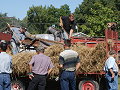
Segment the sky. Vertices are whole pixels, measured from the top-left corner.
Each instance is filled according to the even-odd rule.
[[[57,8],[60,8],[61,5],[67,4],[69,7],[72,13],[73,11],[74,13],[75,8],[79,6],[83,1],[84,0],[0,0],[0,13],[7,13],[8,18],[9,17],[13,17],[13,16],[22,20],[27,14],[27,12],[29,9],[29,7],[36,6],[41,6],[39,5],[46,6],[44,5],[48,6],[52,5]]]

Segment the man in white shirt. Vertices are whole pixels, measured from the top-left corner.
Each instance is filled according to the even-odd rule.
[[[106,73],[105,75],[107,82],[107,90],[118,90],[118,67],[115,59],[116,55],[116,52],[113,50],[112,49],[109,53],[109,58],[106,60],[104,69]]]
[[[10,77],[10,73],[12,73],[12,67],[11,69],[12,63],[12,57],[6,53],[7,48],[7,44],[2,42],[0,45],[0,52],[1,50],[0,57],[0,90],[11,90],[11,86],[10,88],[11,84],[10,86],[11,82]]]

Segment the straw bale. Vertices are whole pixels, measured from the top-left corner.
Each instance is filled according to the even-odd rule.
[[[32,57],[32,56],[36,54],[35,52],[22,52],[20,53],[19,53],[15,55],[11,56],[13,57],[13,75],[24,75],[29,72],[29,68],[28,64],[30,61]],[[62,50],[63,52],[63,46],[56,44],[57,45],[53,45],[49,47],[45,50],[45,53],[48,57],[49,55],[54,65],[53,72],[52,70],[51,75],[58,75],[59,71],[58,67],[59,65],[58,61],[59,59],[59,54]]]
[[[97,44],[95,47],[91,48],[86,46],[80,45],[74,45],[70,48],[74,50],[79,53],[81,67],[79,68],[79,72],[83,73],[87,72],[85,73],[92,72],[101,72],[99,71],[103,70],[104,63],[106,58],[105,43],[99,43],[101,44]],[[22,52],[24,53],[20,53],[14,56],[13,57],[13,72],[17,74],[23,74],[27,73],[29,69],[28,64],[28,63],[33,55],[35,55],[35,53],[28,52],[30,53]],[[50,75],[51,77],[56,76],[59,74],[59,55],[61,51],[62,53],[63,49],[64,51],[63,46],[56,44],[57,45],[53,45],[49,47],[45,50],[45,54],[50,57],[54,66],[53,70]]]

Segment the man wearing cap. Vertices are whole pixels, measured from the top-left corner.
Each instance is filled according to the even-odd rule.
[[[107,85],[107,90],[118,90],[118,67],[115,59],[116,55],[116,52],[114,50],[110,50],[112,51],[109,51],[109,58],[106,60],[104,68],[105,72],[106,72],[105,76],[107,83],[106,81]]]
[[[46,78],[50,73],[51,72],[53,67],[54,67],[51,61],[50,57],[47,56],[43,54],[44,52],[44,48],[40,47],[39,47],[36,49],[37,55],[34,55],[29,63],[29,68],[30,70],[29,77],[31,80],[30,84],[29,82],[28,90],[36,90],[37,87],[38,89],[39,90],[45,90],[46,82]]]
[[[72,90],[76,90],[76,77],[75,79],[76,75],[75,75],[77,71],[80,66],[80,61],[79,56],[77,52],[70,49],[71,44],[70,41],[71,40],[65,40],[65,47],[64,45],[65,50],[64,51],[60,53],[59,62],[60,66],[59,64],[61,71],[60,80],[61,90],[70,90],[68,89]]]

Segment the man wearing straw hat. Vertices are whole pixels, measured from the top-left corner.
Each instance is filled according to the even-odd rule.
[[[76,78],[75,80],[76,75],[75,74],[78,69],[80,66],[80,60],[77,52],[70,49],[71,44],[70,41],[71,40],[65,40],[65,47],[64,45],[65,50],[64,51],[60,53],[59,62],[61,71],[60,80],[61,90],[67,90],[71,89],[72,90],[76,90]]]
[[[37,48],[36,49],[37,55],[34,55],[29,63],[30,73],[29,72],[29,77],[31,80],[30,84],[29,82],[28,90],[36,90],[36,86],[38,89],[39,90],[45,90],[46,83],[46,79],[47,75],[49,75],[52,70],[53,66],[54,67],[51,61],[50,57],[47,56],[43,54],[44,52],[44,48],[43,47],[39,47]]]
[[[106,60],[104,69],[106,73],[105,75],[107,83],[107,90],[118,90],[118,67],[115,59],[116,55],[116,52],[114,50],[110,50],[112,51],[109,51],[109,58]]]
[[[6,53],[7,47],[7,43],[1,42],[0,47],[0,53],[1,51],[0,56],[0,90],[11,90],[11,86],[10,73],[12,73],[12,66],[11,68],[12,64],[12,57]]]

